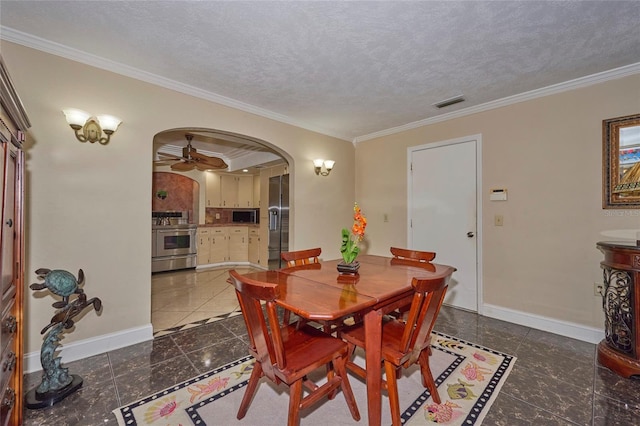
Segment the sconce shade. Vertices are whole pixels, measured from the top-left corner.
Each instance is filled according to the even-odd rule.
[[[62,110],[68,123],[71,127],[75,129],[74,125],[80,128],[86,123],[86,121],[90,118],[90,114],[84,111],[76,109],[69,108],[69,109]]]
[[[335,163],[335,161],[331,160],[326,160],[324,163],[325,167],[327,170],[328,171],[332,170],[333,167]]]
[[[102,128],[105,133],[110,132],[112,133],[116,131],[121,122],[119,118],[109,115],[99,115],[97,118]]]
[[[113,134],[121,123],[121,120],[116,117],[108,115],[102,115],[95,117],[84,111],[72,108],[68,108],[63,110],[66,119],[71,128],[75,131],[76,138],[81,142],[85,142],[89,141],[91,143],[98,142],[103,145],[109,142],[111,134]],[[104,131],[106,137],[101,136]]]
[[[315,159],[314,161],[313,159],[314,167],[314,168],[316,175],[327,176],[333,168],[335,163],[335,161],[331,160]],[[324,173],[322,170],[323,165],[326,170]]]

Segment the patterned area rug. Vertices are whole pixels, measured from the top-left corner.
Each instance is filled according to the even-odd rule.
[[[401,407],[406,407],[402,415],[402,424],[417,425],[439,424],[444,425],[480,425],[510,372],[517,358],[484,347],[442,334],[434,332],[432,342],[433,353],[429,362],[443,403],[437,405],[433,402],[429,393],[421,384],[420,372],[417,366],[404,370],[398,382]],[[250,357],[245,357],[113,411],[120,425],[168,425],[172,426],[233,424],[246,425],[281,425],[287,423],[288,391],[286,385],[276,386],[263,377],[246,417],[241,421],[236,420],[236,414],[255,360]],[[302,412],[301,425],[333,425],[365,424],[367,416],[365,384],[351,374],[350,379],[362,418],[358,424],[352,419],[343,397],[339,395],[332,401],[325,401]],[[383,391],[382,424],[391,424],[387,393]],[[356,351],[356,362],[364,366],[364,354]],[[319,379],[325,374],[319,371]]]

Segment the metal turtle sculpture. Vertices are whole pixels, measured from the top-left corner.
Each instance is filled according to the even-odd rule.
[[[80,288],[84,281],[84,273],[82,269],[79,269],[77,280],[70,272],[63,270],[51,270],[47,268],[41,268],[35,271],[39,278],[45,281],[42,283],[34,283],[30,285],[30,289],[35,290],[47,289],[54,294],[62,297],[62,301],[57,301],[51,305],[55,308],[65,308],[69,303],[69,297],[73,294],[81,295],[85,292]]]

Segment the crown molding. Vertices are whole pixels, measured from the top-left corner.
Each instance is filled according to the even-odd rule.
[[[284,115],[207,91],[163,77],[120,63],[102,58],[92,54],[6,27],[2,27],[0,34],[1,39],[91,66],[149,83],[195,97],[294,126],[318,133],[337,138],[345,141],[352,142],[352,138],[342,135],[296,120]]]
[[[640,62],[625,66],[549,86],[515,95],[449,113],[391,128],[365,135],[356,137],[353,142],[356,144],[360,142],[394,134],[421,127],[469,115],[494,109],[542,97],[577,89],[633,75],[640,73]]]

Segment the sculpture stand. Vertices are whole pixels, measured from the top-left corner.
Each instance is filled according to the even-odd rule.
[[[83,380],[79,375],[71,374],[72,382],[64,388],[55,391],[51,391],[43,393],[38,392],[37,389],[33,389],[25,394],[25,404],[28,409],[38,409],[52,406],[62,400],[82,387]]]
[[[42,345],[40,358],[43,369],[42,380],[39,386],[29,391],[25,396],[25,406],[30,409],[36,409],[50,407],[59,402],[82,387],[83,380],[80,376],[67,373],[69,369],[61,367],[61,358],[55,356],[62,332],[66,329],[70,329],[74,324],[73,318],[81,313],[84,309],[90,305],[98,312],[101,308],[101,301],[97,297],[87,301],[87,296],[79,286],[84,280],[83,270],[79,270],[78,280],[69,272],[61,270],[37,269],[38,278],[45,279],[44,283],[34,283],[29,287],[34,290],[46,289],[55,294],[62,297],[62,301],[53,303],[53,308],[59,308],[49,324],[42,329],[41,335],[48,331]],[[69,301],[69,297],[77,293],[76,300]]]

